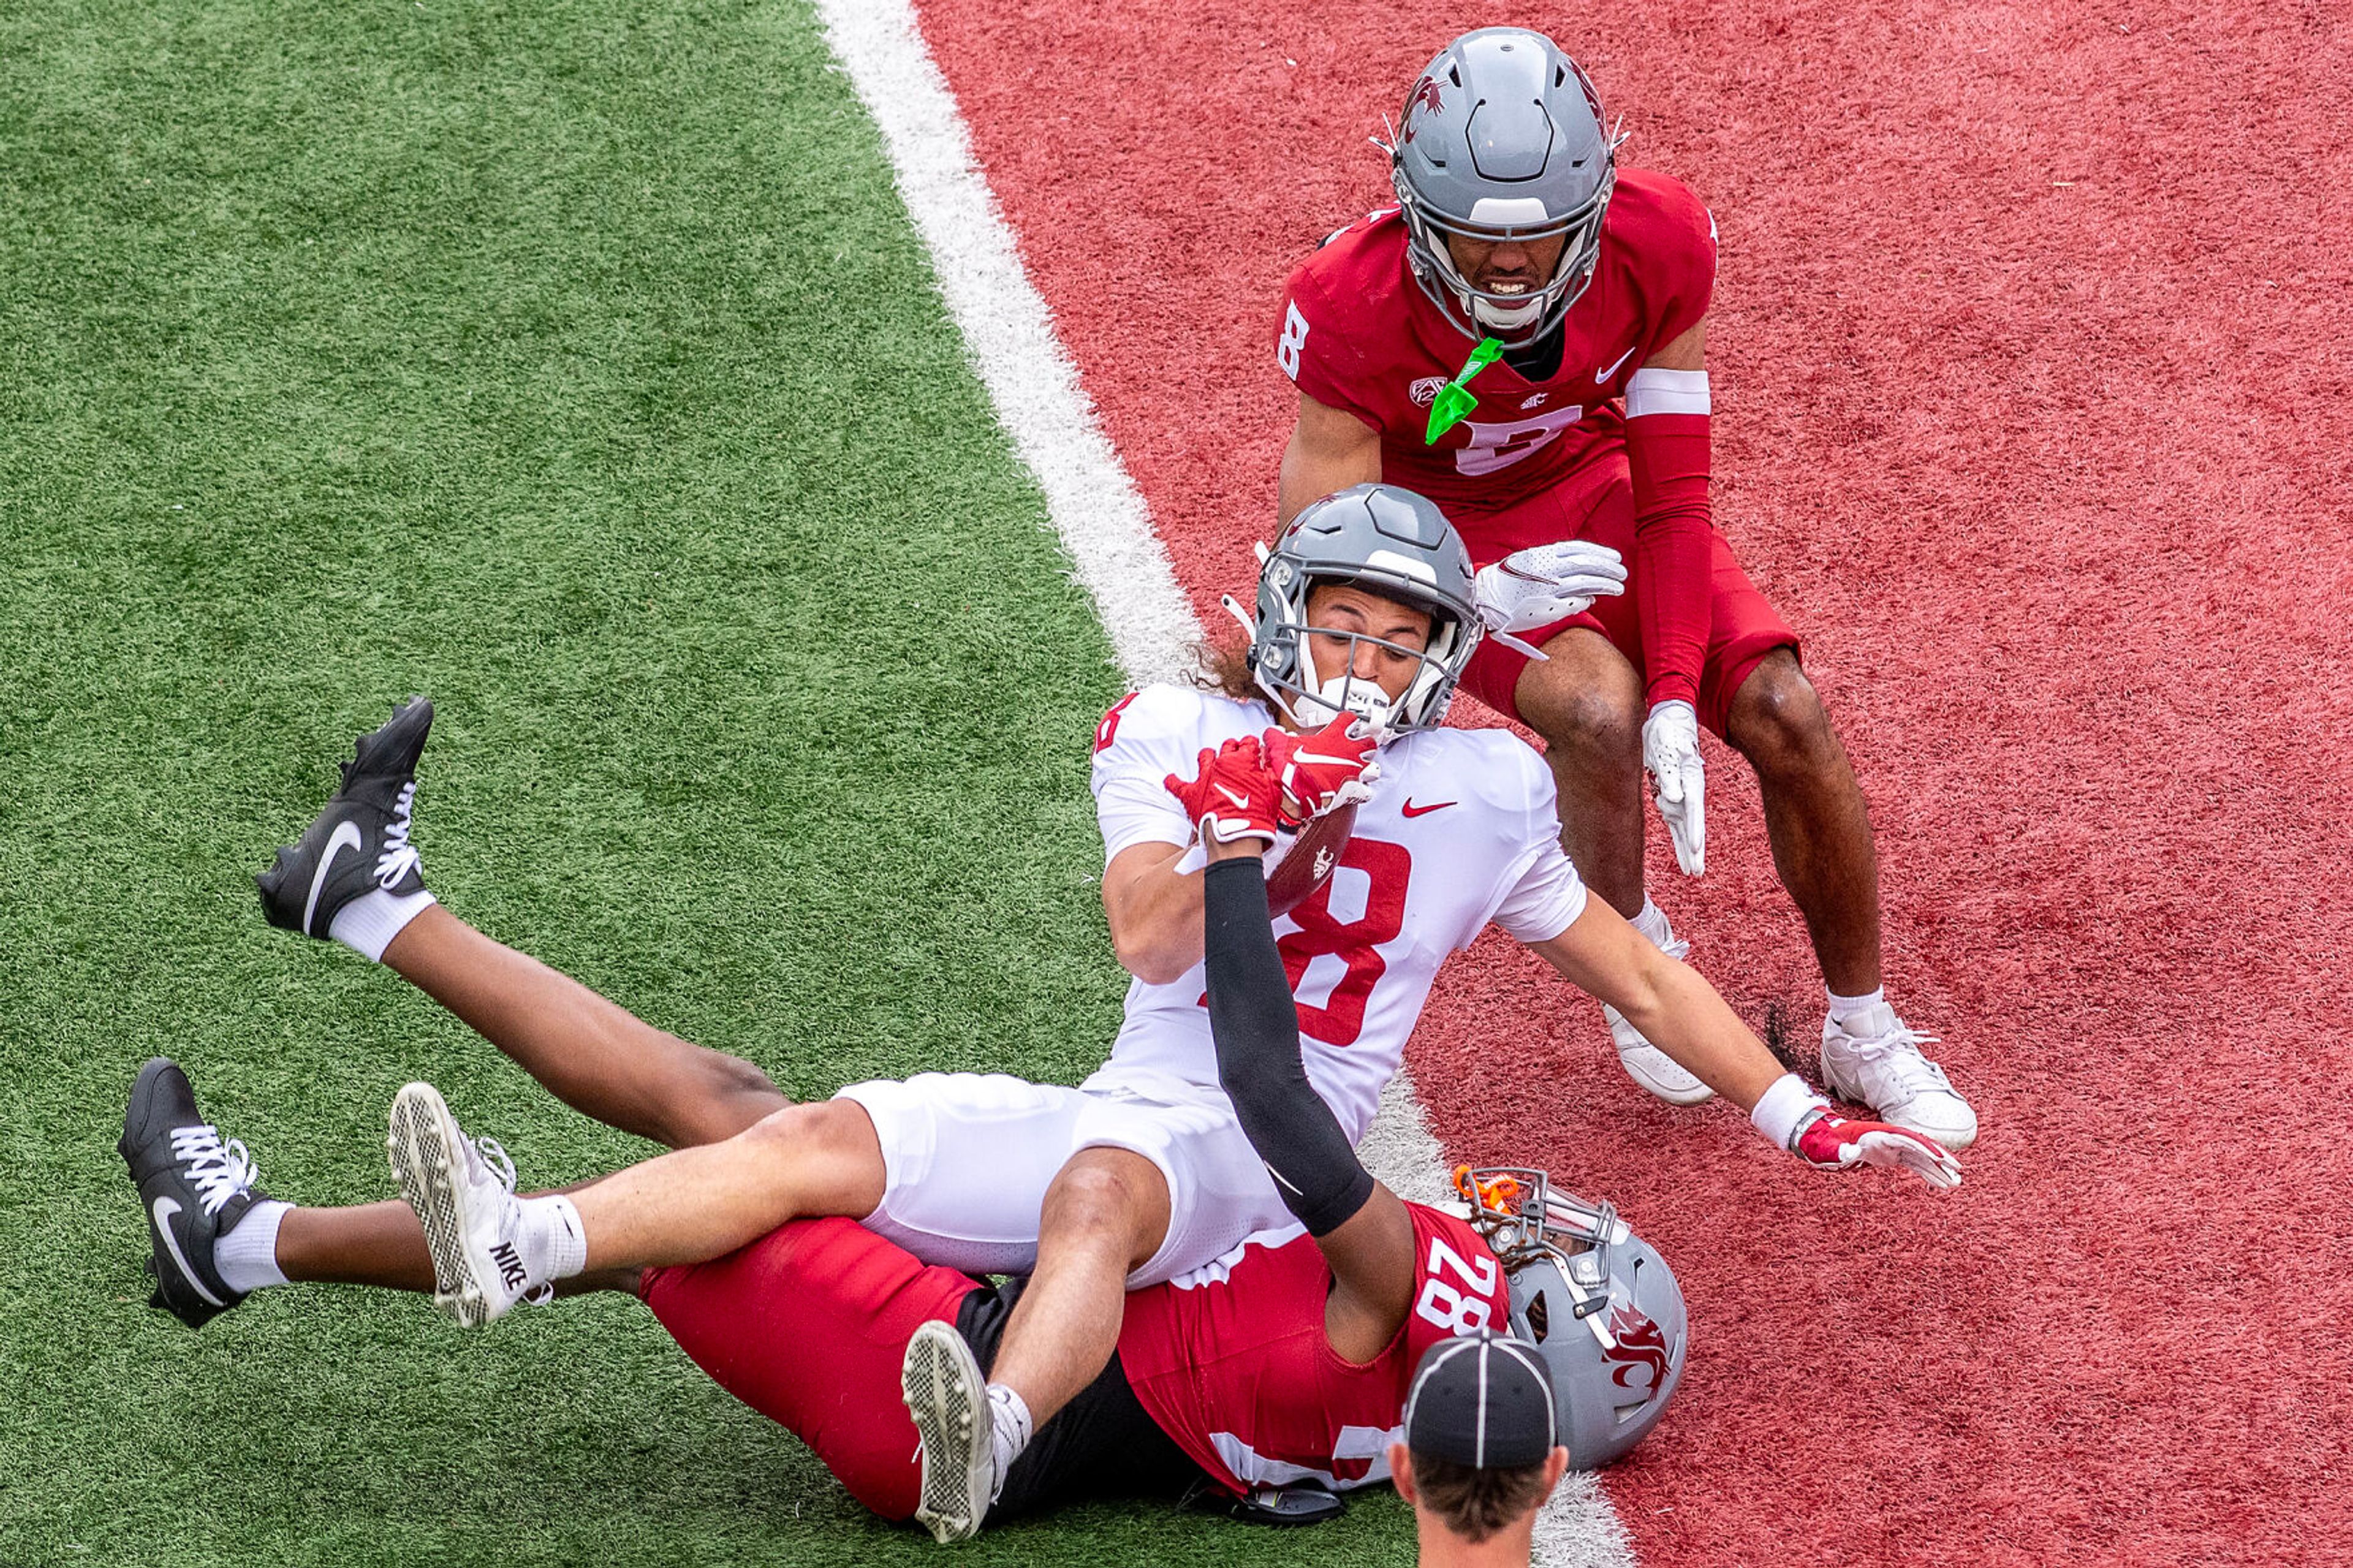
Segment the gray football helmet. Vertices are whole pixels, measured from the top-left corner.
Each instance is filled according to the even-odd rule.
[[[1262,560],[1253,616],[1229,597],[1224,603],[1250,636],[1250,666],[1256,682],[1276,706],[1305,729],[1317,729],[1349,712],[1395,733],[1440,725],[1484,628],[1475,609],[1472,561],[1459,535],[1434,502],[1395,486],[1366,483],[1325,497],[1303,508]],[[1429,612],[1432,628],[1426,647],[1416,649],[1358,632],[1327,632],[1348,640],[1348,665],[1329,681],[1318,680],[1307,640],[1309,595],[1315,585],[1349,584]],[[1369,642],[1417,658],[1420,666],[1404,693],[1392,703],[1377,685],[1354,676],[1356,644]]]
[[[1631,1232],[1608,1203],[1589,1204],[1553,1188],[1544,1172],[1496,1168],[1457,1172],[1457,1184],[1471,1207],[1471,1218],[1507,1272],[1512,1332],[1534,1343],[1553,1381],[1558,1442],[1568,1448],[1572,1468],[1596,1469],[1630,1451],[1661,1420],[1683,1373],[1688,1343],[1687,1315],[1678,1283],[1656,1250]]]
[[[1620,140],[1606,128],[1599,95],[1581,69],[1549,37],[1523,28],[1493,27],[1470,31],[1449,45],[1424,69],[1407,101],[1392,154],[1392,183],[1409,230],[1409,261],[1419,285],[1449,319],[1473,339],[1493,335],[1511,347],[1532,342],[1551,329],[1588,286],[1598,264],[1603,222],[1614,183],[1614,153]],[[1564,237],[1565,245],[1549,282],[1531,294],[1477,289],[1459,270],[1446,245],[1450,233],[1482,240]]]

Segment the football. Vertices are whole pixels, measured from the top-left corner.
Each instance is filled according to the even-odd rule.
[[[1280,860],[1267,870],[1266,886],[1271,915],[1279,918],[1290,912],[1327,881],[1346,847],[1356,815],[1356,806],[1349,804],[1309,824]]]

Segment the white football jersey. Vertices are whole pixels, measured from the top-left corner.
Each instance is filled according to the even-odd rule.
[[[1553,779],[1541,757],[1507,731],[1445,729],[1408,733],[1381,748],[1379,779],[1327,884],[1273,925],[1298,1008],[1306,1074],[1353,1143],[1368,1127],[1441,963],[1493,921],[1521,942],[1544,942],[1567,929],[1584,910],[1587,890],[1559,845]],[[1267,705],[1166,684],[1134,692],[1107,713],[1097,734],[1092,780],[1107,859],[1141,842],[1190,846],[1183,869],[1205,864],[1192,824],[1165,780],[1197,776],[1199,752],[1276,724]],[[1212,1088],[1219,1082],[1200,963],[1172,984],[1132,983],[1113,1057],[1085,1087],[1109,1089],[1166,1074]]]

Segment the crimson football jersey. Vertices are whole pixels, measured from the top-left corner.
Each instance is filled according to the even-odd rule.
[[[1253,1487],[1314,1479],[1337,1490],[1388,1479],[1388,1446],[1402,1436],[1402,1411],[1413,1375],[1430,1345],[1485,1327],[1507,1332],[1508,1291],[1499,1262],[1468,1223],[1439,1209],[1409,1204],[1419,1265],[1416,1300],[1403,1328],[1379,1354],[1363,1364],[1341,1360],[1325,1340],[1324,1311],[1332,1278],[1319,1248],[1299,1226],[1260,1234],[1208,1265],[1128,1298],[1119,1360],[1146,1412],[1210,1477],[1240,1495]]]
[[[1622,442],[1624,387],[1636,370],[1706,314],[1716,258],[1714,219],[1688,187],[1662,174],[1621,170],[1606,216],[1597,272],[1565,317],[1562,361],[1551,379],[1532,382],[1500,359],[1469,383],[1479,406],[1430,447],[1424,443],[1429,408],[1438,391],[1461,370],[1474,342],[1426,296],[1409,269],[1406,226],[1395,208],[1381,209],[1333,237],[1293,272],[1278,331],[1277,360],[1300,390],[1318,402],[1354,414],[1380,431],[1383,479],[1435,500],[1462,531],[1476,561],[1485,564],[1501,552],[1481,550],[1479,514],[1514,505],[1552,486],[1605,446]]]

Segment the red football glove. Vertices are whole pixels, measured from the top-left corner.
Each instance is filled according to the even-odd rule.
[[[1281,820],[1279,786],[1264,763],[1258,736],[1231,739],[1217,749],[1203,748],[1198,755],[1197,776],[1188,781],[1171,773],[1165,778],[1166,787],[1180,801],[1204,837],[1224,845],[1246,837],[1259,837],[1272,845]]]
[[[1835,1171],[1865,1164],[1904,1168],[1939,1188],[1957,1187],[1962,1177],[1955,1156],[1931,1139],[1902,1128],[1879,1122],[1848,1120],[1823,1107],[1811,1112],[1801,1121],[1791,1144],[1793,1153],[1818,1170]]]
[[[1272,727],[1260,737],[1268,770],[1278,781],[1282,826],[1295,829],[1340,807],[1367,801],[1381,773],[1376,755],[1378,744],[1371,727],[1354,715],[1344,715],[1318,731],[1303,736]]]

